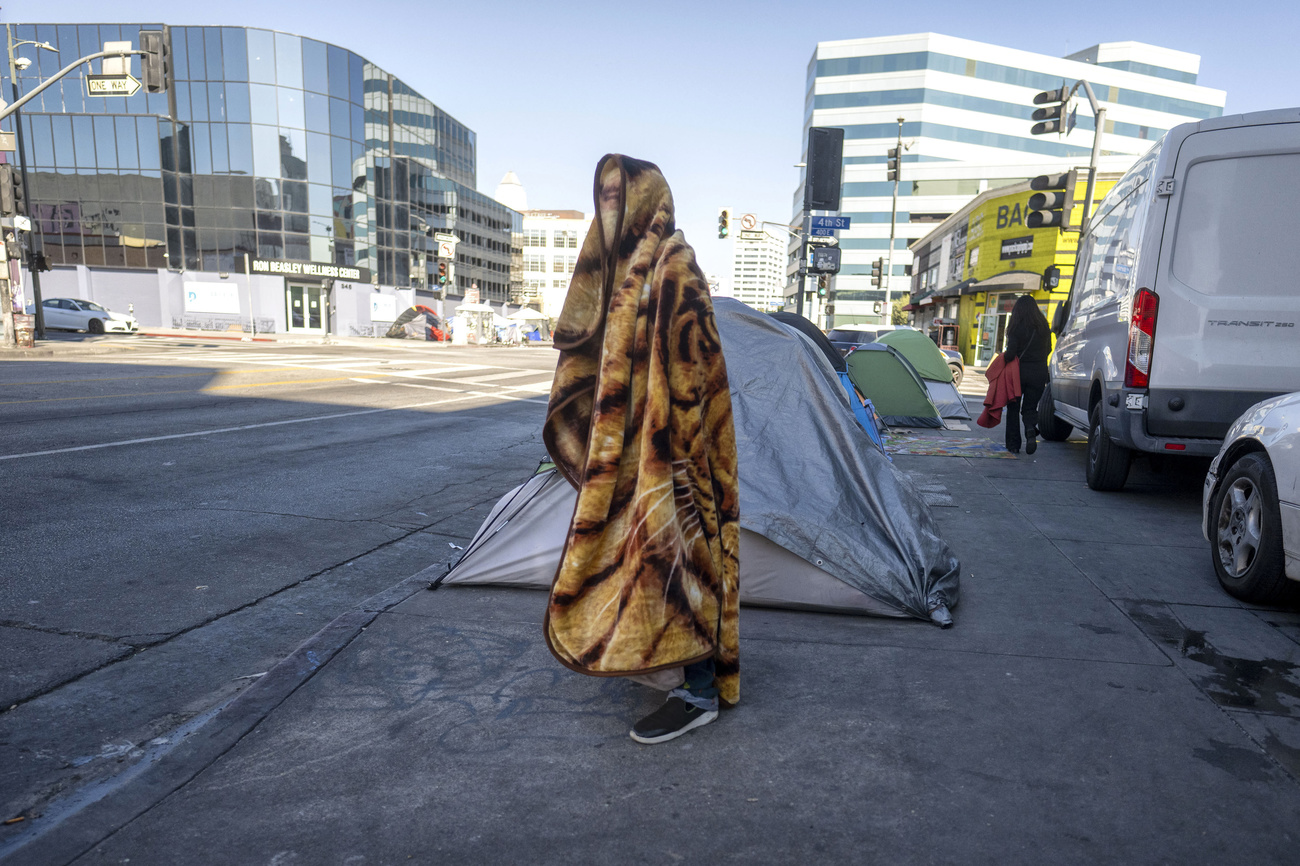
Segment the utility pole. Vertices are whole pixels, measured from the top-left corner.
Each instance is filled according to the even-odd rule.
[[[885,318],[885,324],[892,324],[891,290],[892,272],[892,258],[896,234],[899,179],[903,147],[902,136],[904,117],[897,118],[898,130],[896,146],[888,156],[888,179],[893,180],[893,191],[891,213],[889,243],[883,277],[885,296],[883,311]]]

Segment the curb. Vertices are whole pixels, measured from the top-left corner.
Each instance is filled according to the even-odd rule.
[[[162,754],[137,777],[57,823],[46,826],[35,825],[25,834],[10,840],[15,846],[0,856],[0,860],[36,864],[67,864],[90,852],[96,846],[190,782],[232,748],[360,634],[376,618],[426,587],[445,570],[447,562],[439,562],[363,601],[358,607],[339,616],[312,636],[219,711],[205,725],[190,733],[174,749]]]
[[[201,333],[193,334],[182,334],[158,332],[138,331],[137,336],[201,341],[216,340],[222,340],[242,342],[278,342],[278,340],[268,337],[241,337],[222,335],[209,335]]]

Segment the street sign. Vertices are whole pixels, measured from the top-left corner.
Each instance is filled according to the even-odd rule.
[[[1067,135],[1071,133],[1077,124],[1077,117],[1078,107],[1076,106],[1068,113],[1066,133]]]
[[[757,227],[758,223],[757,215],[750,213],[746,213],[741,216],[740,220],[741,228],[748,231],[753,230]]]
[[[851,217],[837,216],[811,216],[811,227],[815,229],[819,228],[834,229],[850,229]]]
[[[14,132],[0,132],[0,151],[4,151],[11,152],[16,150],[16,142]]]
[[[459,238],[455,234],[441,233],[435,233],[434,238],[436,241],[449,243],[454,245],[459,242]]]
[[[765,233],[761,231],[742,231],[739,235],[740,240],[755,241],[761,240],[765,237]]]
[[[141,86],[140,82],[129,74],[121,75],[86,75],[86,88],[88,96],[130,96],[137,92]]]
[[[810,230],[811,236],[824,237],[833,237],[836,229],[828,228],[819,228],[815,227]]]
[[[438,258],[449,259],[454,258],[454,244],[446,241],[438,241]]]

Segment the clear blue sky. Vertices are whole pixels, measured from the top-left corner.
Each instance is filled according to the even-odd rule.
[[[1300,3],[1295,0],[1181,0],[1093,0],[1083,3],[942,1],[907,4],[833,0],[738,2],[659,0],[653,3],[537,2],[376,0],[348,3],[331,0],[225,0],[207,3],[143,0],[118,5],[88,0],[22,0],[0,9],[4,21],[102,22],[111,20],[257,26],[293,32],[345,46],[398,76],[478,133],[478,187],[490,195],[506,170],[514,170],[526,186],[530,207],[591,210],[591,177],[598,157],[613,150],[658,162],[673,189],[681,226],[708,271],[723,269],[722,243],[715,238],[716,208],[726,204],[779,221],[789,220],[796,177],[806,66],[817,41],[931,31],[1061,56],[1102,41],[1137,40],[1202,55],[1200,83],[1227,91],[1227,113],[1300,105]]]

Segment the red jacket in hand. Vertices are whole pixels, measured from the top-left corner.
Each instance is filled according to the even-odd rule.
[[[1022,393],[1018,357],[1007,361],[1003,354],[998,354],[984,374],[990,383],[984,400],[984,409],[976,422],[980,427],[991,428],[995,427],[1000,423],[1003,409],[1010,400],[1020,397]]]

